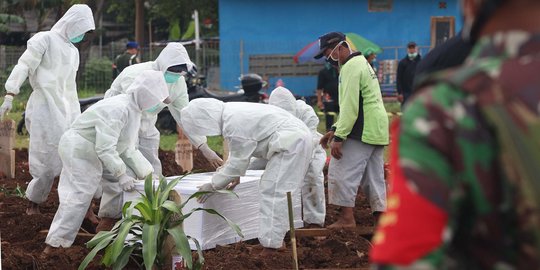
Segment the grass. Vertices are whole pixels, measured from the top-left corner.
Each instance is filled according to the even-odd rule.
[[[25,102],[20,99],[24,98],[16,96],[13,105],[13,109],[7,116],[8,119],[13,119],[18,123],[22,117],[22,113],[24,109]],[[175,149],[177,138],[177,134],[170,134],[168,135],[161,135],[160,144],[160,149],[168,151],[174,151]],[[220,136],[208,137],[208,144],[210,148],[220,154],[223,154],[223,138]],[[18,148],[28,148],[29,140],[28,135],[18,135],[17,133],[15,147]],[[326,134],[325,125],[325,117],[318,108],[314,105],[314,109],[320,119],[318,130],[321,134]],[[384,104],[387,112],[392,112],[396,113],[401,111],[400,103],[396,102],[386,102]],[[92,97],[98,94],[95,90],[80,90],[78,94],[80,98]],[[385,161],[387,158],[387,150],[385,147]],[[3,101],[3,97],[0,97],[0,105]],[[391,115],[388,120],[392,120]],[[326,154],[329,154],[328,149]]]

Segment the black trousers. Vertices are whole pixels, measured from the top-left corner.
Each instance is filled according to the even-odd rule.
[[[339,104],[336,102],[323,102],[324,104],[324,110],[326,121],[326,131],[329,131],[334,123],[335,119],[334,118],[334,114],[338,114],[339,112]]]

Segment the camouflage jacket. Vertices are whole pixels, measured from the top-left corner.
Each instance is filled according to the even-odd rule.
[[[540,155],[540,35],[530,35],[524,32],[511,31],[492,35],[479,41],[463,67],[439,74],[419,92],[406,109],[399,127],[392,127],[400,134],[391,141],[395,148],[391,150],[392,184],[388,199],[388,211],[382,216],[373,241],[375,246],[370,255],[375,269],[540,269],[539,243]]]

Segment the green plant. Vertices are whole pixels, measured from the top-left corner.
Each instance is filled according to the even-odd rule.
[[[0,193],[4,193],[7,196],[13,196],[23,198],[25,197],[25,191],[23,187],[19,186],[19,184],[17,184],[17,186],[13,189],[6,188],[4,185],[1,187],[0,188]]]
[[[160,269],[166,264],[165,259],[166,250],[165,246],[167,237],[173,238],[176,252],[182,256],[188,269],[202,269],[204,259],[200,245],[196,239],[186,235],[182,225],[184,220],[197,211],[203,211],[222,217],[242,238],[243,236],[239,227],[213,209],[196,208],[183,215],[182,209],[190,200],[212,192],[198,192],[193,194],[184,202],[178,204],[169,199],[169,194],[182,178],[178,178],[167,183],[165,179],[161,178],[156,189],[154,185],[150,175],[145,181],[144,190],[145,194],[141,193],[141,197],[132,202],[126,202],[123,207],[123,219],[117,222],[111,231],[103,231],[94,236],[86,245],[92,249],[78,268],[85,269],[99,251],[105,249],[104,255],[101,262],[105,265],[114,269],[123,269],[131,257],[142,257],[146,269],[155,268]],[[197,247],[198,258],[196,262],[193,261],[189,240],[193,240]],[[230,191],[216,191],[220,193],[235,194]],[[134,209],[138,210],[138,213],[134,213]]]
[[[109,88],[112,81],[112,61],[106,58],[93,58],[88,60],[86,64],[83,76],[82,82],[78,82],[77,88],[92,89],[99,93],[103,93]]]

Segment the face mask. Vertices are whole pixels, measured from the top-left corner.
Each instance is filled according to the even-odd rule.
[[[177,73],[166,71],[164,75],[164,76],[166,83],[170,83],[168,84],[174,83],[180,78],[181,74],[179,73]]]
[[[75,44],[76,43],[78,43],[82,41],[85,35],[86,34],[81,34],[81,35],[71,38],[70,41],[71,42]]]
[[[161,108],[161,104],[156,104],[156,105],[150,108],[145,110],[147,112],[153,114],[157,113],[160,109]]]
[[[418,53],[408,53],[408,57],[411,59],[413,59],[417,57]]]
[[[338,67],[339,66],[339,62],[335,60],[334,60],[329,57],[329,58],[326,59],[327,63],[335,67]]]

